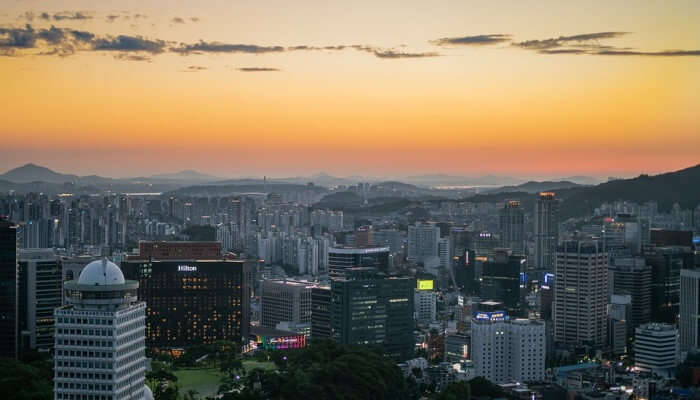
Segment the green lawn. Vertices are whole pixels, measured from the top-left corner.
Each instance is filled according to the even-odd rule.
[[[265,370],[272,370],[276,369],[276,367],[274,363],[270,361],[261,361],[249,360],[245,360],[244,362],[243,360],[243,365],[246,370],[247,371],[251,371],[253,369],[259,368]]]
[[[218,368],[202,368],[184,369],[175,370],[174,373],[177,376],[181,394],[187,393],[190,390],[196,390],[202,398],[215,395],[217,392],[220,384],[220,380],[223,375]],[[243,361],[244,368],[248,371],[258,368],[269,370],[275,369],[274,362],[263,362],[252,360]]]
[[[207,368],[203,369],[180,369],[174,372],[178,379],[178,384],[180,387],[180,393],[182,394],[186,393],[190,390],[196,390],[202,398],[215,395],[217,393],[220,383],[220,378],[224,375],[216,368]]]

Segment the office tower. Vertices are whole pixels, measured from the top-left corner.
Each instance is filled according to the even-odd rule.
[[[319,340],[331,338],[331,322],[330,318],[331,302],[331,290],[330,286],[319,286],[312,287],[311,292],[312,309],[311,314],[311,340]]]
[[[558,248],[556,254],[555,272],[556,280],[554,296],[553,317],[554,321],[555,341],[567,345],[587,345],[596,348],[605,344],[606,330],[606,307],[608,295],[607,281],[608,257],[598,241],[571,240],[563,242]]]
[[[434,281],[431,279],[418,279],[414,295],[415,318],[420,323],[427,324],[436,320],[436,312],[437,298],[434,289]]]
[[[394,229],[388,229],[382,230],[373,231],[374,244],[378,247],[388,247],[392,253],[402,252],[406,244],[405,243],[407,239],[406,235],[399,231]]]
[[[612,281],[612,293],[622,295],[627,294],[631,296],[631,310],[628,322],[628,331],[631,335],[636,327],[651,321],[652,270],[651,266],[647,265],[643,257],[616,257],[611,260],[609,268],[609,281]]]
[[[450,229],[449,237],[451,256],[454,257],[461,257],[465,255],[468,250],[473,250],[474,246],[473,239],[473,233],[467,229],[458,227],[454,227]]]
[[[384,272],[388,272],[389,266],[389,248],[385,247],[357,248],[351,247],[339,248],[341,247],[331,247],[328,251],[328,268],[330,276],[342,276],[347,268],[358,267],[370,267],[375,268],[379,271]]]
[[[681,231],[662,229],[650,229],[650,244],[661,247],[666,246],[678,246],[691,247],[693,244],[693,231]]]
[[[125,280],[119,267],[105,259],[92,262],[85,267],[77,280],[66,282],[64,286],[67,304],[55,310],[54,314],[56,321],[54,399],[148,399],[153,397],[145,384],[146,365],[144,336],[146,303],[137,301],[138,282]]]
[[[467,250],[465,253],[460,256],[453,259],[454,278],[456,285],[459,289],[459,290],[468,295],[472,295],[477,293],[479,289],[479,282],[477,278],[476,269],[475,252]]]
[[[439,264],[442,269],[446,271],[451,265],[450,249],[449,238],[438,238],[438,250]]]
[[[20,346],[20,352],[28,350],[49,351],[54,347],[54,309],[62,306],[62,265],[61,261],[52,249],[21,249],[19,255],[19,294],[18,298]]]
[[[680,272],[680,317],[679,325],[680,335],[680,347],[681,351],[686,352],[694,351],[700,348],[700,334],[699,330],[700,324],[700,269],[682,269]]]
[[[355,230],[354,234],[355,238],[355,247],[366,247],[373,246],[374,244],[373,231],[372,226],[361,226]]]
[[[508,320],[504,312],[477,312],[472,320],[471,327],[471,358],[474,364],[476,376],[484,377],[494,383],[506,383],[540,381],[544,380],[546,346],[545,339],[545,325],[543,321],[537,320],[520,319]]]
[[[659,375],[670,377],[674,375],[675,368],[679,360],[680,352],[679,353],[678,331],[673,325],[660,323],[649,323],[636,328],[635,333],[634,355],[636,367],[643,371],[653,372]]]
[[[261,306],[262,310],[261,321],[261,327],[274,328],[281,322],[290,322],[294,324],[307,326],[310,336],[312,309],[312,304],[311,293],[312,289],[315,285],[307,282],[303,282],[284,280],[265,280],[262,284]]]
[[[482,299],[502,301],[510,315],[520,315],[521,307],[520,282],[521,272],[524,271],[525,258],[517,255],[511,255],[509,249],[498,249],[494,256],[490,257],[489,260],[483,263],[483,268],[481,286],[481,295]]]
[[[501,246],[505,248],[510,248],[515,255],[523,255],[525,248],[524,242],[525,238],[524,222],[525,218],[524,210],[521,206],[519,201],[510,200],[506,202],[503,208],[499,212],[499,221]]]
[[[465,360],[469,358],[469,348],[470,338],[463,334],[454,333],[445,335],[445,361],[452,363],[456,363]]]
[[[413,335],[414,291],[416,283],[415,279],[406,277],[388,277],[379,273],[373,268],[348,268],[345,276],[331,280],[331,322],[333,339],[340,344],[361,344],[380,347],[388,356],[402,361],[412,357],[414,345]]]
[[[240,343],[248,338],[249,326],[249,304],[248,273],[249,267],[244,260],[191,260],[145,261],[131,260],[122,263],[122,268],[126,277],[140,282],[138,296],[148,304],[146,327],[147,346],[152,349],[180,348],[203,343],[213,343],[219,340],[225,340]]]
[[[419,263],[423,263],[427,259],[433,257],[439,257],[438,246],[438,241],[440,238],[440,228],[434,223],[417,223],[413,225],[408,226],[408,258],[414,260]]]
[[[17,226],[5,220],[0,219],[0,357],[16,357],[18,349],[18,340],[17,336],[18,330],[18,269],[17,256],[18,252],[17,231]]]
[[[193,241],[139,241],[139,255],[131,257],[129,259],[141,259],[145,260],[149,259],[160,260],[183,260],[220,259],[222,246],[220,242],[209,242],[203,241],[199,242]]]
[[[605,246],[606,251],[613,254],[621,249],[628,249],[634,254],[639,254],[643,244],[649,243],[649,220],[646,218],[641,218],[628,214],[618,214],[613,218],[605,218],[602,226],[601,237]]]
[[[694,268],[694,256],[689,247],[672,246],[664,247],[647,246],[644,250],[644,257],[646,261],[652,268],[652,288],[651,321],[658,322],[675,323],[679,312],[680,284],[681,269],[690,269]]]
[[[535,250],[535,266],[539,269],[550,270],[553,268],[555,255],[559,237],[559,202],[555,197],[554,192],[541,192],[535,205],[534,220]]]
[[[630,295],[620,295],[614,294],[610,296],[610,301],[608,313],[608,344],[612,353],[618,355],[626,353],[627,338],[633,334],[633,327],[631,331],[630,317],[632,305],[632,299]]]

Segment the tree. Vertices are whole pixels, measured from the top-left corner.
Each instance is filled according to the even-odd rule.
[[[487,379],[482,377],[476,377],[468,382],[470,386],[471,390],[471,395],[478,397],[500,397],[504,395],[503,390],[499,386],[494,384]]]
[[[435,396],[435,400],[467,400],[471,399],[471,388],[470,384],[464,381],[460,381],[451,383],[440,393]]]
[[[49,400],[53,398],[53,389],[52,376],[47,376],[47,370],[50,374],[51,369],[43,366],[44,360],[38,360],[28,363],[12,359],[0,359],[0,371],[5,371],[0,376],[0,393],[3,393],[3,398],[10,398],[18,400]]]

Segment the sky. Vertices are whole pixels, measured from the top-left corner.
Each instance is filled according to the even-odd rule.
[[[418,1],[205,1],[50,1],[0,0],[0,172],[31,162],[66,173],[132,176],[192,169],[220,176],[292,176],[325,172],[337,175],[403,176],[422,174],[541,176],[626,176],[675,170],[700,163],[700,4],[697,0],[657,1],[478,1],[456,0]]]

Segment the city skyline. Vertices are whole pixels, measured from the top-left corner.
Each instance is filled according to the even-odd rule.
[[[2,109],[0,170],[4,171],[31,162],[66,173],[126,177],[193,169],[219,176],[301,176],[322,172],[342,176],[405,176],[437,173],[472,176],[492,174],[537,177],[596,176],[632,176],[678,170],[700,161],[700,63],[700,27],[692,17],[700,13],[698,2],[645,2],[643,8],[597,1],[576,7],[549,1],[535,6],[508,1],[498,5],[451,1],[441,6],[419,3],[377,3],[329,4],[312,1],[290,6],[282,1],[258,4],[211,2],[205,6],[128,1],[119,3],[7,1],[0,16],[0,81],[9,100]]]

